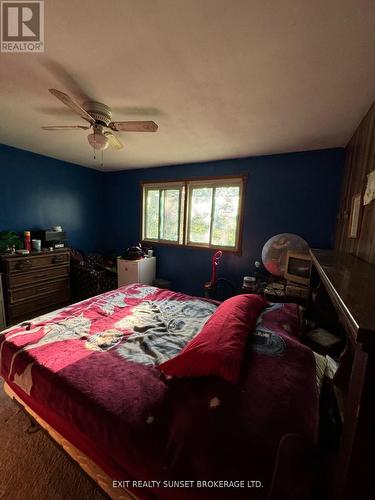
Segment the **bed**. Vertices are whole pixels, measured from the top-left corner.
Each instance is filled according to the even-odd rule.
[[[246,315],[238,322],[238,303],[248,299],[239,297],[220,305],[211,301],[135,283],[11,327],[0,335],[0,363],[6,392],[20,403],[112,498],[169,499],[245,498],[258,499],[309,499],[313,477],[311,458],[317,438],[318,422],[318,396],[315,378],[315,363],[312,351],[301,343],[298,306],[291,304],[272,304],[257,302],[257,311],[246,304]],[[237,326],[247,334],[241,338],[231,331]],[[180,359],[177,376],[171,375],[173,364]],[[215,328],[221,328],[214,347]],[[231,371],[221,369],[227,362],[231,363]],[[181,369],[188,367],[188,376],[183,376]],[[200,357],[194,363],[198,348]],[[204,356],[208,353],[212,364]]]

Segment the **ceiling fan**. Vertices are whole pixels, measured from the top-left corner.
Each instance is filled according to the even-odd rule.
[[[132,132],[157,132],[158,126],[154,121],[124,121],[116,122],[112,121],[112,114],[111,110],[107,105],[94,101],[90,101],[84,102],[81,106],[77,103],[68,95],[56,89],[50,89],[48,91],[90,124],[87,126],[80,125],[66,126],[45,126],[40,128],[47,130],[70,130],[79,129],[88,130],[92,128],[93,132],[88,135],[88,142],[95,150],[104,150],[109,146],[117,150],[122,149],[124,146],[117,136],[113,134],[111,130],[121,132],[121,131]]]

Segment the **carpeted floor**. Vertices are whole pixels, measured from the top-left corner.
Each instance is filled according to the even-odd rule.
[[[0,378],[0,499],[13,500],[32,500],[36,499],[53,500],[102,500],[107,498],[67,456],[40,430],[30,433],[30,420],[20,408],[7,397],[3,390],[2,380]]]

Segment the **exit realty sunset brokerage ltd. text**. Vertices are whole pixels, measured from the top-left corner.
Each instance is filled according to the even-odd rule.
[[[113,480],[113,488],[195,488],[261,488],[262,484],[261,481],[253,480],[236,480],[232,481],[224,480],[208,480],[210,481],[202,480],[149,480]]]

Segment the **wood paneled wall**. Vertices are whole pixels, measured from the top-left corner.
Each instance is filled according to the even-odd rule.
[[[336,236],[336,249],[342,252],[353,254],[375,266],[375,200],[365,206],[362,205],[361,223],[358,238],[348,238],[348,232],[352,199],[352,196],[360,192],[363,197],[367,182],[367,174],[375,169],[375,102],[364,118],[348,144],[346,149],[345,160],[345,169],[342,192],[341,203],[338,216],[338,222]]]

